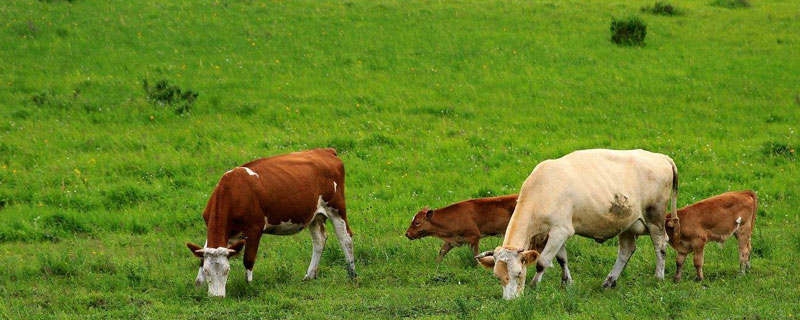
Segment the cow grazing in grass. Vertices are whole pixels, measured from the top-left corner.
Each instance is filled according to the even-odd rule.
[[[503,235],[516,205],[517,195],[511,195],[465,200],[440,209],[431,210],[426,207],[415,215],[406,233],[406,237],[413,240],[429,236],[435,237],[445,241],[436,260],[439,263],[452,248],[466,244],[470,245],[475,256],[479,253],[479,242],[482,237]]]
[[[745,191],[727,192],[682,208],[677,211],[678,220],[672,219],[672,214],[667,217],[666,229],[670,237],[669,243],[677,252],[675,281],[680,281],[683,264],[688,253],[693,253],[693,260],[697,273],[697,280],[703,280],[704,276],[702,268],[704,259],[703,254],[705,245],[710,241],[723,242],[733,234],[738,240],[740,267],[740,273],[745,273],[750,267],[751,237],[755,222],[758,201],[755,192],[747,190]]]
[[[675,202],[677,195],[677,169],[672,159],[664,155],[641,150],[620,151],[596,149],[577,151],[555,160],[547,160],[538,164],[522,186],[515,212],[509,223],[502,246],[475,257],[483,266],[492,269],[501,282],[505,300],[519,297],[523,292],[527,266],[536,263],[537,272],[531,283],[535,284],[539,282],[545,269],[550,266],[555,256],[562,268],[562,282],[566,284],[572,282],[567,263],[566,240],[575,233],[601,242],[619,236],[619,250],[616,262],[604,283],[603,287],[613,287],[635,249],[635,240],[638,235],[649,234],[653,242],[657,259],[655,275],[663,280],[666,243],[665,217],[669,200],[672,197],[672,211],[675,212]]]
[[[317,275],[317,268],[327,237],[324,224],[326,219],[330,219],[347,261],[347,269],[350,276],[355,278],[354,260],[351,233],[346,217],[345,199],[344,166],[333,149],[317,149],[255,160],[234,169],[224,174],[211,195],[203,215],[207,226],[207,239],[203,247],[190,243],[186,246],[202,261],[195,283],[200,286],[208,279],[208,292],[210,296],[224,297],[229,268],[229,257],[237,253],[244,247],[244,263],[247,281],[252,282],[252,271],[262,234],[287,235],[295,234],[306,228],[310,231],[313,246],[311,262],[304,279],[314,279]],[[231,240],[243,236],[243,240],[230,244]]]

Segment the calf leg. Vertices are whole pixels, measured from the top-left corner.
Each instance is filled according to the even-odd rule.
[[[683,266],[686,258],[687,253],[682,252],[678,252],[677,254],[676,261],[676,269],[674,277],[674,282],[679,282],[681,279]]]
[[[697,240],[692,243],[693,255],[693,261],[697,272],[697,276],[696,280],[701,281],[705,278],[702,269],[704,261],[704,255],[703,257],[704,251],[705,241],[701,240]]]
[[[448,242],[445,242],[441,248],[437,257],[436,260],[437,263],[440,263],[451,249],[453,248],[453,245]]]
[[[737,230],[736,236],[738,241],[739,253],[740,269],[740,273],[743,274],[750,269],[750,262],[751,242],[751,238],[749,234],[744,234]]]
[[[629,231],[625,231],[618,236],[619,242],[618,256],[614,266],[603,283],[603,287],[611,288],[616,286],[616,282],[636,248],[635,240],[637,236]]]
[[[479,244],[480,240],[480,236],[476,236],[472,237],[469,237],[466,239],[468,242],[473,251],[473,255],[472,256],[474,257],[480,254]],[[474,262],[477,263],[477,261]]]
[[[262,236],[261,228],[256,228],[251,230],[246,233],[245,248],[244,253],[243,262],[245,269],[246,277],[246,281],[251,284],[253,277],[253,268],[257,255],[261,234]]]
[[[572,278],[569,270],[567,264],[567,258],[566,243],[564,243],[561,248],[558,252],[556,256],[557,261],[561,267],[562,271],[562,285],[570,285],[572,282]]]
[[[560,229],[551,229],[548,235],[547,243],[539,256],[536,265],[536,274],[529,284],[534,286],[541,281],[545,269],[552,265],[552,260],[565,244],[566,240],[574,233],[574,230]]]
[[[327,238],[325,227],[325,217],[322,215],[317,215],[309,225],[309,231],[312,241],[312,257],[306,274],[303,280],[316,279],[318,272],[318,266]]]

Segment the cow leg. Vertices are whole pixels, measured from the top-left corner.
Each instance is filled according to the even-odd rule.
[[[245,247],[244,252],[243,263],[245,268],[246,278],[247,283],[251,283],[253,279],[253,268],[257,255],[258,249],[260,242],[260,238],[262,234],[263,227],[260,227],[249,230],[246,234]]]
[[[440,263],[451,249],[453,248],[453,245],[448,242],[445,242],[441,248],[437,257],[436,260],[437,263]]]
[[[683,266],[687,255],[687,253],[678,251],[676,259],[676,269],[674,277],[674,282],[679,282],[681,279]]]
[[[203,271],[204,259],[200,257],[200,262],[198,274],[195,281],[195,287],[199,288],[203,286],[205,283],[205,275]],[[203,249],[204,248],[206,248],[207,244],[207,239],[204,243]]]
[[[312,257],[306,274],[303,280],[316,279],[318,271],[318,266],[327,238],[325,227],[325,217],[322,215],[318,215],[309,225],[309,231],[312,241]]]
[[[667,238],[665,226],[665,219],[664,215],[667,210],[666,203],[663,205],[658,205],[647,209],[645,214],[646,220],[646,226],[651,238],[654,248],[656,259],[655,275],[657,279],[664,280],[665,270],[666,254]]]
[[[334,212],[332,212],[329,216],[343,252],[347,261],[347,267],[348,275],[352,278],[356,277],[353,248],[353,243],[346,220],[341,216]]]
[[[557,229],[552,229],[549,233],[547,243],[538,258],[536,265],[536,273],[533,279],[531,280],[530,285],[535,286],[541,281],[544,271],[552,265],[552,261],[558,252],[564,246],[566,241],[574,232],[573,230]]]
[[[696,280],[701,282],[704,278],[703,270],[702,269],[704,261],[704,251],[705,241],[698,239],[692,243],[693,255],[693,261],[697,272],[697,276]]]
[[[566,243],[564,243],[561,248],[556,255],[556,259],[560,266],[562,270],[562,285],[570,285],[572,282],[572,278],[569,270],[567,264],[567,258]]]
[[[616,287],[616,282],[636,248],[636,242],[635,244],[636,235],[628,231],[625,231],[619,235],[618,239],[619,241],[619,246],[617,259],[615,264],[611,271],[603,283],[603,287],[608,288]]]

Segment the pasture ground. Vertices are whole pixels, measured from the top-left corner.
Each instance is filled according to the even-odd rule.
[[[793,0],[755,0],[750,8],[729,8],[704,0],[675,1],[681,16],[659,16],[639,12],[653,1],[566,0],[562,1],[270,1],[240,0],[177,1],[21,0],[0,3],[0,270],[0,318],[388,318],[392,317],[459,318],[796,318],[800,312],[799,172],[795,148],[800,145],[800,2]],[[616,240],[602,244],[576,237],[567,243],[575,285],[561,289],[558,268],[549,268],[540,287],[511,302],[504,301],[492,273],[474,266],[467,248],[454,249],[440,266],[433,261],[441,242],[432,238],[411,242],[402,236],[413,214],[425,205],[438,207],[470,197],[515,193],[536,163],[577,149],[594,148],[645,148],[672,156],[680,167],[680,206],[729,190],[753,188],[760,196],[751,275],[739,276],[735,241],[706,249],[706,282],[695,283],[690,265],[681,284],[653,279],[654,254],[648,237],[642,238],[616,289],[604,290],[600,285],[616,259]],[[316,281],[301,282],[312,250],[307,231],[295,236],[263,238],[252,286],[245,285],[242,263],[234,262],[226,300],[210,300],[192,285],[198,267],[183,243],[204,241],[201,212],[215,183],[224,171],[255,158],[323,146],[337,147],[347,169],[347,201],[356,249],[358,281],[348,281],[338,243],[331,233]],[[611,19],[638,14],[648,25],[644,47],[621,47],[609,42]],[[668,249],[667,278],[674,273],[674,250]],[[483,241],[483,251],[500,244],[498,238]]]

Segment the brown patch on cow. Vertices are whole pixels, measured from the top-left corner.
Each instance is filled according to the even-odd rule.
[[[631,206],[626,196],[619,194],[615,194],[609,210],[610,213],[620,216],[626,216],[630,215],[632,211]]]
[[[502,261],[497,261],[496,264],[495,269],[494,267],[495,274],[500,281],[502,285],[502,286],[506,286],[509,282],[508,268],[506,262]]]

